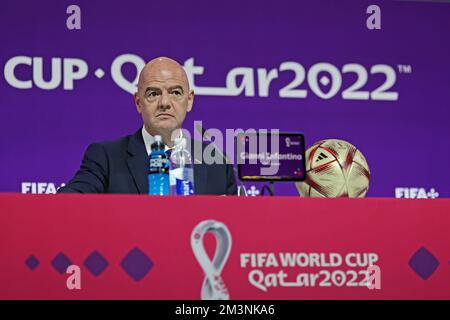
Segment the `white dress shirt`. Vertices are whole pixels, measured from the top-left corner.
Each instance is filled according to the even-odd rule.
[[[151,151],[151,146],[154,142],[155,141],[154,136],[148,133],[144,125],[142,129],[142,134],[146,150],[148,155],[150,155]],[[173,149],[165,145],[164,150],[166,151],[170,149]],[[180,139],[182,136],[182,132],[180,129]]]

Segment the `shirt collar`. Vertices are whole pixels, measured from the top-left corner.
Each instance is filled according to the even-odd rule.
[[[148,133],[144,125],[142,128],[142,135],[147,153],[149,155],[151,151],[151,146],[154,142],[155,141],[154,136]],[[170,148],[166,145],[165,144],[164,150],[166,151],[173,148]],[[183,135],[182,134],[182,130],[180,130],[180,139]]]

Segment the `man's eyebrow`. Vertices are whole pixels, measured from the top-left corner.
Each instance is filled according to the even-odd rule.
[[[170,90],[179,89],[182,91],[184,91],[182,86],[180,85],[174,85],[176,86],[172,86],[168,89]]]
[[[159,88],[155,87],[148,87],[145,89],[145,93],[147,93],[149,91],[161,91]]]
[[[160,88],[156,87],[148,87],[145,89],[145,93],[147,93],[149,91],[153,91],[160,92],[161,90]],[[180,85],[176,85],[169,87],[169,89],[170,91],[176,89],[180,89],[183,93],[184,91],[184,90],[182,86]]]

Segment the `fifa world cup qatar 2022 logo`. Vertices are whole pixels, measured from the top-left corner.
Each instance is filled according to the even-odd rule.
[[[205,274],[205,277],[202,285],[201,294],[201,300],[229,300],[230,296],[228,291],[222,278],[221,273],[228,258],[231,250],[231,234],[224,223],[213,220],[206,220],[199,223],[193,230],[191,236],[191,246],[194,254]],[[204,235],[209,232],[212,233],[216,239],[216,248],[212,262],[209,258],[205,250],[203,241]]]

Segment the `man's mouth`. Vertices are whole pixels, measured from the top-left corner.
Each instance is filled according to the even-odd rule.
[[[174,117],[173,115],[165,113],[160,113],[162,114],[159,114],[155,117],[160,118],[160,117],[163,118]]]

